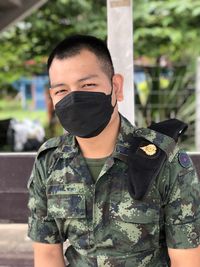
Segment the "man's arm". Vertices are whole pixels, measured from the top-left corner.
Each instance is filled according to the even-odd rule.
[[[186,249],[173,249],[169,248],[168,251],[171,262],[171,267],[200,267],[200,246],[196,248]]]
[[[59,230],[56,222],[54,218],[46,215],[48,214],[47,207],[47,201],[46,186],[44,182],[46,175],[45,169],[47,169],[45,158],[43,157],[36,159],[28,184],[29,196],[29,200],[28,205],[30,212],[28,222],[28,235],[32,240],[33,242],[35,267],[63,267],[65,266],[63,254],[63,248],[62,243],[64,238]]]
[[[35,242],[33,243],[34,253],[34,267],[65,267],[65,265],[63,253],[63,245],[61,244],[46,244]]]

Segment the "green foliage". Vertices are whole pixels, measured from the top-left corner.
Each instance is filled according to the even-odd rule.
[[[45,5],[35,12],[24,21],[20,22],[9,30],[0,35],[0,40],[1,44],[0,51],[1,55],[0,60],[0,85],[2,88],[2,83],[9,83],[23,75],[29,76],[35,73],[40,73],[45,71],[45,62],[49,53],[54,46],[65,37],[73,33],[92,34],[105,39],[106,37],[106,0],[48,0]],[[175,62],[193,62],[195,57],[200,53],[199,39],[200,39],[199,25],[200,13],[200,2],[197,0],[184,0],[180,1],[176,0],[134,0],[133,10],[134,18],[134,53],[136,57],[144,55],[155,58],[157,58],[161,55],[165,55]]]
[[[136,119],[138,127],[144,127],[148,126],[153,122],[157,122],[172,118],[176,118],[184,121],[190,125],[189,130],[183,138],[184,142],[184,148],[188,150],[194,149],[194,134],[195,112],[195,104],[194,85],[194,81],[190,75],[185,65],[181,66],[177,66],[172,68],[163,68],[159,66],[149,67],[144,67],[144,71],[146,74],[146,81],[139,84],[137,87],[138,94],[136,94]],[[146,91],[146,98],[143,102],[144,96],[141,101],[141,88],[143,88],[146,87],[146,89],[142,91],[143,95]],[[144,86],[145,82],[146,82],[146,86]]]
[[[20,101],[13,98],[8,98],[10,97],[0,100],[0,120],[8,119],[10,118],[14,118],[17,120],[22,121],[25,119],[36,120],[40,121],[43,126],[46,127],[48,122],[47,119],[47,112],[42,110],[34,111],[29,109],[23,110],[25,109],[22,109]]]
[[[3,88],[2,84],[10,83],[22,76],[31,76],[32,74],[44,72],[46,59],[49,53],[56,44],[68,35],[76,33],[87,34],[92,34],[104,38],[106,37],[106,1],[99,0],[95,1],[89,0],[49,0],[42,8],[36,11],[24,21],[19,23],[6,32],[2,33],[0,36],[1,47],[0,48],[0,87]]]
[[[170,105],[165,105],[168,103],[178,105],[173,114],[187,121],[193,123],[194,119],[194,96],[188,96],[187,99],[178,99],[174,96],[185,88],[189,80],[188,76],[194,76],[196,62],[196,58],[200,53],[200,33],[199,29],[200,13],[200,1],[196,0],[133,0],[134,28],[134,54],[136,58],[144,55],[156,59],[163,55],[167,56],[174,65],[180,65],[172,75],[179,78],[175,82],[172,76],[170,80],[166,80],[160,73],[160,69],[154,68],[147,70],[147,78],[144,84],[140,85],[140,95],[136,100],[142,103],[142,112],[137,111],[136,118],[143,124],[150,122],[152,119],[156,121],[170,116],[171,112]],[[95,35],[104,39],[106,38],[106,0],[48,0],[44,6],[35,12],[24,21],[20,22],[9,30],[0,35],[0,40],[1,44],[0,49],[0,88],[3,89],[10,83],[22,76],[31,76],[32,74],[45,72],[45,64],[48,54],[54,46],[66,36],[76,33]],[[165,110],[160,111],[155,107],[156,103],[160,105],[164,105]],[[153,75],[159,79],[152,80]],[[187,70],[181,66],[187,65]],[[168,95],[162,93],[169,91]],[[148,105],[152,107],[149,112]]]
[[[158,121],[172,117],[176,117],[190,124],[188,135],[185,145],[187,149],[191,149],[194,142],[195,100],[194,91],[188,90],[188,86],[195,75],[196,59],[200,53],[200,45],[199,47],[200,37],[199,25],[200,17],[200,2],[197,0],[184,0],[180,1],[176,0],[134,0],[134,53],[136,58],[144,55],[148,57],[154,58],[155,63],[160,56],[164,55],[177,67],[173,68],[172,74],[169,80],[169,84],[161,85],[166,82],[161,74],[162,70],[158,67],[150,67],[146,69],[146,97],[143,90],[143,98],[141,103],[141,88],[140,90],[140,96],[136,96],[137,104],[141,106],[136,111],[136,117],[139,124],[144,126],[150,124],[152,120]],[[192,81],[192,87],[194,90],[194,81]]]
[[[176,62],[187,62],[187,61],[195,58],[200,52],[199,42],[200,40],[199,24],[200,16],[200,2],[197,0],[182,0],[181,2],[177,0],[139,0],[141,1],[134,0],[134,25],[135,31],[134,35],[135,49],[135,56],[146,55],[151,56],[156,58],[164,54],[168,56],[172,60]]]

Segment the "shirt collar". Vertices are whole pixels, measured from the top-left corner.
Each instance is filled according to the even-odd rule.
[[[120,114],[120,127],[119,132],[114,150],[112,156],[113,157],[118,158],[121,160],[126,161],[127,158],[131,140],[136,129],[127,119]],[[58,152],[62,158],[71,158],[78,154],[79,150],[80,150],[75,137],[68,133],[62,136],[62,145],[57,148]]]
[[[136,127],[132,125],[131,124],[127,119],[120,114],[120,128],[114,151],[112,156],[121,160],[126,161],[127,159],[128,153],[131,143],[132,138],[133,138]]]
[[[58,147],[58,151],[57,151],[60,155],[60,157],[65,158],[72,158],[76,155],[77,155],[79,151],[79,147],[76,140],[75,136],[72,135],[68,133],[67,133],[62,136],[63,142],[62,141],[61,146]]]
[[[168,155],[169,161],[173,161],[172,160],[177,151],[177,146],[175,146],[175,142],[172,138],[154,131],[150,129],[146,128],[137,128],[130,123],[126,118],[120,114],[120,127],[119,132],[114,150],[112,154],[112,158],[117,158],[126,162],[127,161],[128,153],[132,140],[134,136],[144,138],[150,142],[154,144],[164,151]],[[75,137],[68,133],[61,137],[61,146],[58,146],[56,150],[59,157],[66,158],[71,158],[76,156],[80,151],[80,149],[78,145]]]

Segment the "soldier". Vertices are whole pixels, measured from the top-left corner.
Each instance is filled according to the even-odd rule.
[[[34,249],[35,267],[64,267],[63,244],[68,238],[70,245],[66,251],[65,255],[71,267],[200,267],[200,185],[192,163],[188,155],[176,146],[177,138],[186,126],[179,121],[174,120],[154,125],[149,128],[138,129],[130,124],[118,111],[117,101],[123,101],[123,77],[119,74],[114,73],[112,61],[108,50],[104,42],[94,37],[77,35],[67,38],[57,45],[50,55],[48,61],[48,68],[50,80],[50,93],[59,121],[67,132],[63,136],[50,139],[39,150],[28,185],[30,194],[29,205],[30,212],[28,236],[34,241]]]

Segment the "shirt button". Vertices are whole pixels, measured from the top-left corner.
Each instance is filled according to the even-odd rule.
[[[197,237],[197,233],[195,232],[191,232],[190,235],[191,239],[196,239]]]

